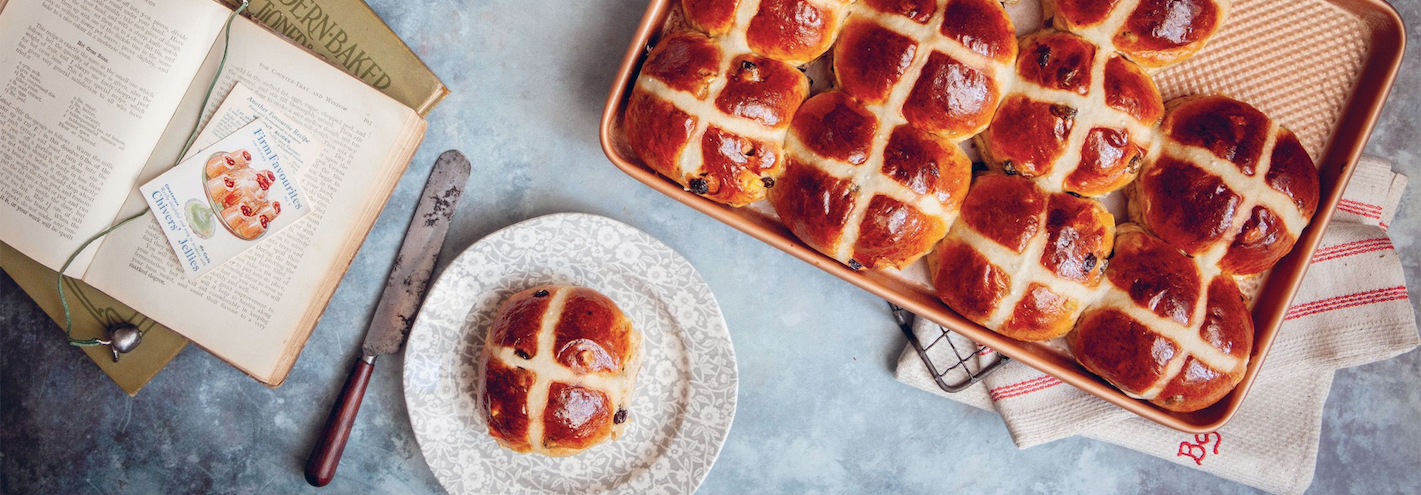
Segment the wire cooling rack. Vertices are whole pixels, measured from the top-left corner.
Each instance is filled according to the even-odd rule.
[[[1001,354],[996,360],[974,372],[968,364],[974,358],[990,349],[963,337],[940,325],[934,325],[939,329],[932,341],[924,344],[913,330],[913,325],[916,315],[890,302],[889,303],[894,319],[940,388],[947,393],[955,393],[965,390],[1000,368],[1011,359]],[[931,358],[928,351],[936,346],[946,346],[952,352],[943,354],[944,358],[937,361]],[[960,346],[952,336],[956,336],[967,342],[971,342],[972,346]]]

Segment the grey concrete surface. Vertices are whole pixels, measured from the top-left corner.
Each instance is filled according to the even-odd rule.
[[[459,148],[474,162],[471,182],[440,260],[440,267],[481,236],[523,219],[566,210],[602,214],[636,226],[676,248],[698,268],[720,300],[736,346],[740,373],[739,411],[721,457],[700,493],[1063,493],[1067,492],[1252,493],[1247,487],[1100,442],[1070,439],[1019,452],[997,417],[911,389],[892,380],[891,364],[905,343],[879,300],[636,183],[609,164],[598,147],[596,127],[613,72],[646,3],[641,0],[533,2],[375,0],[371,5],[455,91],[431,116],[427,138],[330,304],[285,386],[272,391],[193,346],[187,349],[137,397],[129,398],[60,337],[54,326],[8,277],[0,276],[0,493],[317,493],[303,482],[301,468],[352,360],[425,177],[438,153]],[[1313,493],[1415,493],[1421,476],[1421,352],[1338,373],[1327,410]],[[326,493],[440,493],[411,432],[400,384],[402,359],[381,360],[336,480]],[[1368,151],[1391,160],[1412,179],[1421,179],[1421,57],[1413,48]],[[1421,301],[1421,195],[1413,186],[1390,233],[1406,264],[1413,305]],[[1394,2],[1411,24],[1421,23],[1421,0]]]

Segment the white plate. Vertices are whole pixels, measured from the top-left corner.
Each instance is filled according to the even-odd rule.
[[[707,475],[724,442],[734,416],[738,375],[730,337],[718,304],[702,278],[684,258],[659,241],[635,228],[603,217],[585,214],[557,214],[532,219],[493,233],[467,249],[444,272],[430,290],[412,330],[405,354],[404,389],[413,430],[430,468],[449,493],[692,493]],[[564,459],[517,453],[501,448],[489,435],[477,401],[482,391],[479,361],[487,329],[500,302],[518,291],[541,284],[572,284],[596,289],[614,300],[644,335],[643,363],[630,409],[632,422],[621,439],[607,442]]]

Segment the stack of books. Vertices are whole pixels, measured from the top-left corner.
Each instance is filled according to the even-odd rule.
[[[0,73],[8,87],[0,95],[0,120],[9,131],[0,135],[0,173],[9,178],[0,188],[0,265],[63,329],[64,315],[54,280],[64,261],[89,237],[145,208],[137,187],[173,167],[194,124],[204,125],[234,88],[244,87],[309,133],[322,145],[297,173],[314,210],[298,224],[275,233],[248,252],[197,278],[188,278],[150,213],[90,245],[70,266],[65,283],[77,338],[104,337],[108,326],[129,321],[144,331],[143,345],[116,364],[106,348],[85,348],[89,356],[123,389],[133,395],[191,340],[270,387],[285,380],[340,280],[425,135],[425,116],[449,92],[441,82],[361,0],[256,1],[232,25],[227,47],[222,26],[239,1],[156,0],[133,2],[121,13],[93,1],[0,0]],[[202,99],[214,76],[218,82],[205,108]],[[226,67],[217,74],[224,47],[228,53]]]

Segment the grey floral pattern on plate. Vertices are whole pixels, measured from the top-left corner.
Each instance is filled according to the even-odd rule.
[[[727,436],[735,411],[738,375],[730,337],[718,304],[702,278],[686,260],[660,241],[632,227],[600,216],[584,214],[554,214],[525,221],[494,233],[471,246],[448,267],[429,291],[406,346],[403,386],[414,432],[431,470],[450,493],[627,493],[650,494],[693,493],[711,468]],[[501,448],[488,434],[478,403],[481,392],[480,360],[484,338],[499,303],[516,292],[540,284],[571,284],[597,289],[614,300],[643,334],[643,361],[630,411],[631,424],[622,437],[566,459],[520,454]]]

